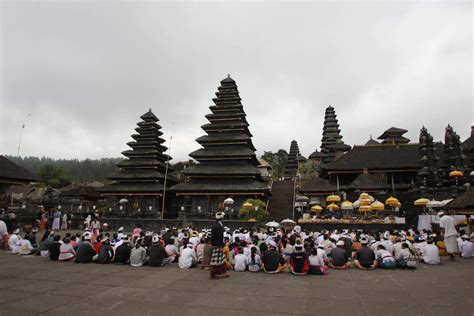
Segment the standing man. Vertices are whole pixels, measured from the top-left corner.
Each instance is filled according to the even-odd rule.
[[[211,278],[221,278],[230,277],[226,273],[226,257],[223,251],[224,243],[224,227],[222,223],[225,213],[223,212],[217,212],[215,216],[216,221],[212,227],[211,232],[211,243],[212,247],[210,267],[210,274]]]
[[[452,261],[456,260],[455,259],[455,254],[458,254],[457,232],[454,219],[451,216],[447,215],[442,211],[437,214],[440,218],[440,223],[441,235],[444,239],[445,244],[446,246],[446,250]]]

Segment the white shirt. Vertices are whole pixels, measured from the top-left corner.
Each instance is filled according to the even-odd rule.
[[[234,259],[234,270],[240,272],[241,272],[245,271],[247,266],[249,262],[248,256],[247,256],[244,254],[237,254]]]
[[[473,242],[466,240],[465,240],[461,242],[461,248],[460,246],[461,256],[463,258],[473,258],[474,256],[474,251]]]
[[[21,240],[19,236],[16,234],[12,234],[9,239],[8,241],[8,245],[12,252],[13,253],[18,253],[21,244]]]
[[[428,264],[436,265],[440,263],[440,260],[439,251],[437,246],[433,244],[426,244],[426,245],[422,250],[423,261]]]
[[[320,259],[324,262],[322,263],[327,262],[328,262],[328,257],[326,251],[322,249],[318,248],[317,251],[317,256],[321,258]]]
[[[199,237],[195,236],[196,237],[192,237],[189,239],[189,243],[193,244],[195,246],[200,243]]]
[[[177,255],[179,254],[178,250],[174,244],[170,244],[166,245],[165,249],[168,254],[172,259],[172,262],[176,256]]]
[[[3,236],[6,235],[8,235],[7,227],[4,221],[0,220],[0,240],[3,240]]]
[[[187,247],[183,249],[179,258],[179,268],[184,269],[190,269],[193,264],[193,262],[197,262],[197,257],[196,252],[192,249],[188,247]]]
[[[384,240],[379,243],[384,246],[385,249],[391,253],[393,253],[393,248],[394,250],[393,243],[389,240]]]
[[[455,223],[454,219],[451,216],[445,215],[440,219],[440,228],[444,228],[444,236],[446,237],[453,236],[457,236],[457,232],[455,227]]]
[[[377,259],[382,261],[389,258],[393,258],[392,253],[386,250],[380,249],[375,252],[376,256],[376,260]]]
[[[318,266],[322,267],[324,266],[324,262],[322,258],[320,256],[316,255],[311,255],[308,257],[309,263],[312,266]]]
[[[22,255],[28,255],[32,253],[30,252],[34,249],[32,246],[29,240],[25,239],[21,239],[20,243],[19,254]]]

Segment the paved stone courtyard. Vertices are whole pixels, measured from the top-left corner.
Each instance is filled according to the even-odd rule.
[[[162,268],[119,266],[111,264],[107,265],[52,262],[48,258],[16,256],[0,250],[0,315],[87,315],[276,315],[281,314],[336,315],[473,315],[474,307],[473,283],[474,279],[474,260],[459,260],[455,263],[444,261],[442,265],[434,267],[420,265],[417,271],[357,271],[331,271],[330,276],[310,276],[298,277],[287,273],[275,275],[230,272],[232,277],[222,280],[210,280],[208,271],[197,269],[181,271],[176,264]]]

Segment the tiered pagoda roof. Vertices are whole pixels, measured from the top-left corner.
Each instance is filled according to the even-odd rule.
[[[321,142],[321,152],[326,155],[323,161],[326,163],[332,161],[335,159],[338,152],[345,152],[351,149],[351,147],[345,144],[342,140],[342,135],[340,135],[341,130],[340,132],[337,116],[333,107],[328,105],[325,112],[325,117],[323,129],[323,136]]]
[[[127,145],[132,148],[121,153],[128,158],[116,165],[121,169],[118,172],[109,177],[112,183],[96,190],[103,194],[108,195],[162,195],[164,187],[163,186],[165,178],[166,168],[166,162],[172,159],[163,153],[168,149],[162,145],[165,141],[162,137],[161,127],[158,123],[158,118],[154,115],[151,110],[141,116],[142,121],[137,124],[136,133],[130,136],[135,140],[127,143]],[[167,184],[172,185],[176,184],[178,180],[174,174],[173,170],[169,167],[167,177]]]
[[[410,140],[402,136],[404,134],[408,131],[400,128],[392,127],[384,131],[382,135],[377,138],[381,140],[382,140],[382,144],[404,144],[409,143]]]
[[[226,195],[269,195],[270,189],[266,184],[257,166],[260,164],[255,154],[255,148],[252,142],[252,138],[237,86],[234,80],[229,76],[222,81],[213,101],[215,105],[209,106],[212,113],[205,116],[210,122],[201,126],[207,134],[195,140],[203,147],[189,154],[200,163],[185,169],[184,174],[189,177],[189,181],[175,185],[172,189],[179,195],[215,195],[219,194]]]
[[[301,155],[300,153],[298,144],[296,140],[293,140],[290,145],[290,148],[285,168],[284,173],[286,178],[287,177],[294,177],[296,174],[298,166],[298,159]]]

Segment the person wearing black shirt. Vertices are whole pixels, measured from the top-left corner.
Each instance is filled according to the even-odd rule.
[[[268,240],[268,245],[269,249],[264,252],[261,259],[263,266],[264,272],[269,273],[278,273],[283,271],[286,267],[284,258],[281,255],[276,249],[277,247],[275,240]]]
[[[89,263],[93,261],[93,257],[97,254],[90,242],[91,240],[91,236],[90,232],[86,232],[83,237],[83,241],[79,246],[76,252],[76,256],[75,261],[77,263]]]
[[[100,248],[99,247],[99,252],[96,260],[95,261],[96,263],[105,264],[110,263],[112,260],[114,256],[114,251],[112,247],[109,243],[109,241],[107,238],[102,240],[102,244]]]
[[[211,229],[211,241],[212,249],[211,254],[210,269],[210,277],[214,279],[227,277],[230,276],[226,274],[226,257],[223,251],[224,243],[224,227],[221,221],[224,217],[225,213],[223,212],[217,212],[215,216],[216,216],[216,221]]]
[[[129,264],[131,249],[129,243],[129,239],[125,237],[122,244],[118,246],[115,250],[115,254],[114,261],[117,264]]]
[[[307,254],[303,250],[303,245],[301,244],[295,244],[294,249],[296,250],[290,255],[290,260],[291,272],[296,275],[305,275],[308,273],[309,267],[309,262]]]
[[[328,265],[332,268],[337,269],[346,269],[350,268],[350,263],[348,262],[349,258],[347,253],[345,249],[344,250],[345,244],[343,240],[339,240],[336,244],[337,247],[332,249],[331,252],[331,263]]]
[[[60,241],[60,237],[61,236],[58,235],[54,236],[53,242],[50,247],[49,252],[50,259],[56,261],[58,260],[60,253],[60,248],[61,244]]]
[[[163,266],[169,263],[170,261],[169,256],[165,249],[161,244],[158,236],[156,235],[152,237],[152,245],[148,250],[147,252],[149,257],[149,261],[148,262],[150,266],[153,266],[158,267]]]
[[[368,244],[368,239],[363,238],[360,240],[361,246],[361,247],[357,250],[354,262],[355,266],[360,269],[374,269],[375,267],[376,260],[375,258],[375,254],[373,250],[367,246]]]

